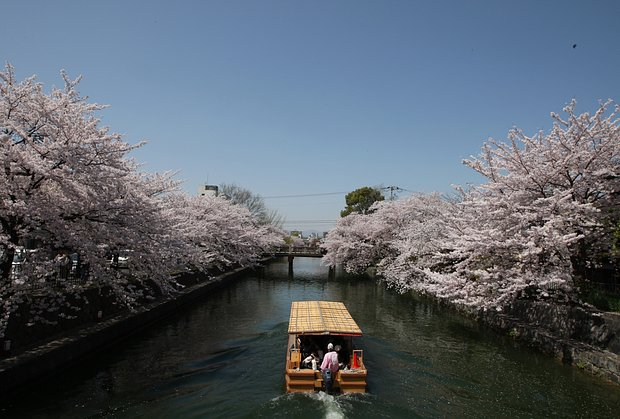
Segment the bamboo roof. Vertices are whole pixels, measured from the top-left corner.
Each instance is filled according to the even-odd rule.
[[[342,302],[318,301],[296,301],[291,303],[291,307],[288,334],[315,334],[338,335],[348,335],[361,336],[362,332]]]

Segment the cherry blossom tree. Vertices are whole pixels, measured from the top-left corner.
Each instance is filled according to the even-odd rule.
[[[426,257],[428,253],[432,253],[429,249],[435,246],[429,236],[431,229],[435,229],[432,217],[441,212],[448,203],[436,194],[417,194],[407,199],[394,201],[381,201],[375,202],[367,215],[352,213],[340,219],[335,228],[329,232],[322,247],[327,251],[324,261],[329,265],[342,264],[348,272],[361,272],[371,266],[384,266],[399,256],[406,259],[413,258],[415,253],[417,258]],[[425,228],[430,231],[423,232]]]
[[[335,227],[329,231],[321,247],[327,252],[323,259],[324,263],[330,266],[334,266],[341,263],[347,272],[362,272],[369,267],[375,265],[381,260],[380,253],[376,251],[377,243],[374,238],[377,229],[384,227],[378,223],[374,223],[375,218],[370,216],[355,213],[351,213],[345,217],[339,219]]]
[[[480,292],[470,292],[476,301],[483,300],[495,304],[507,301],[527,287],[544,292],[559,288],[570,292],[573,287],[574,266],[595,258],[602,253],[609,254],[613,239],[613,226],[618,219],[619,202],[620,130],[616,111],[608,112],[611,102],[603,103],[593,115],[575,113],[576,102],[572,101],[565,109],[566,118],[552,113],[554,124],[549,134],[539,133],[531,137],[516,128],[509,133],[508,142],[498,142],[492,139],[484,145],[482,154],[464,163],[487,178],[487,182],[469,192],[463,201],[461,215],[461,232],[452,238],[455,254],[463,260],[456,265],[456,274],[462,279],[467,278],[464,289],[474,287]],[[462,297],[463,303],[470,300],[466,297]]]
[[[254,266],[268,249],[282,241],[283,232],[273,225],[260,223],[245,206],[234,204],[226,198],[218,197],[190,197],[184,194],[179,193],[170,195],[165,198],[167,218],[174,223],[174,244],[169,244],[168,248],[183,264],[198,270],[204,271],[214,268],[222,270],[235,266]]]
[[[0,279],[4,326],[8,317],[34,286],[40,295],[50,295],[61,302],[66,294],[94,285],[110,287],[120,300],[129,305],[136,301],[146,288],[135,285],[147,279],[163,290],[169,289],[169,281],[161,274],[168,262],[164,251],[169,223],[161,216],[159,197],[177,188],[171,174],[149,175],[139,173],[137,164],[127,154],[143,144],[130,145],[103,126],[95,114],[104,107],[89,103],[76,92],[79,79],[71,80],[63,73],[64,89],[53,89],[48,95],[34,77],[18,82],[9,64],[0,75],[0,147],[3,169],[0,173],[0,252],[3,258]],[[63,275],[58,275],[53,259],[57,251],[79,252],[91,272],[84,283],[69,283]],[[141,257],[131,259],[132,269],[131,279],[110,268],[108,255],[121,249],[130,249]],[[20,279],[12,280],[11,269],[14,251],[28,240],[37,242],[37,251],[28,254],[28,263],[24,263]]]
[[[132,309],[159,294],[172,294],[179,286],[170,274],[180,263],[205,270],[210,267],[247,266],[253,264],[278,233],[272,226],[258,226],[246,209],[219,199],[209,201],[189,198],[178,191],[179,184],[171,173],[147,174],[139,171],[139,165],[128,154],[145,143],[132,145],[124,142],[120,136],[101,126],[97,114],[105,107],[87,102],[76,90],[80,79],[72,80],[63,72],[64,87],[47,93],[34,76],[18,82],[12,67],[8,65],[0,75],[0,153],[2,164],[0,175],[0,256],[2,260],[0,275],[0,337],[10,317],[26,299],[30,301],[32,321],[45,321],[47,312],[59,312],[66,317],[80,308],[79,299],[84,290],[94,287],[109,290],[118,302]],[[56,253],[73,253],[80,254],[82,278],[68,278],[66,265],[56,266],[59,260],[67,261],[66,256],[55,260]],[[11,274],[15,251],[28,242],[36,242],[33,251],[27,252],[19,277]],[[115,269],[109,260],[122,252],[128,253],[127,270]],[[38,298],[32,299],[34,289]]]
[[[551,133],[528,136],[518,129],[510,131],[507,143],[491,139],[484,144],[481,155],[463,162],[487,178],[487,182],[466,191],[460,189],[460,202],[450,202],[431,196],[419,196],[392,204],[377,205],[373,214],[342,219],[328,237],[324,247],[329,251],[324,261],[329,264],[342,263],[348,270],[358,271],[375,264],[386,280],[400,289],[412,289],[473,307],[501,307],[527,291],[542,296],[560,290],[569,294],[573,289],[575,267],[613,256],[617,240],[617,227],[620,216],[620,130],[617,117],[618,108],[610,112],[611,102],[603,103],[594,114],[576,114],[574,100],[564,109],[566,117],[552,114],[554,124]]]

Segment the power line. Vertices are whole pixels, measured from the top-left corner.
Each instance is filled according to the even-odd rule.
[[[261,198],[266,199],[293,198],[310,197],[322,196],[347,194],[351,191],[343,191],[338,192],[331,192],[308,194],[282,195],[272,196],[261,196]],[[386,187],[382,187],[378,189],[385,190],[390,190],[392,194],[394,191],[399,192],[403,191],[407,192],[416,193],[414,191],[396,186],[390,186]]]
[[[346,194],[349,192],[327,192],[325,193],[306,194],[290,195],[268,196],[262,196],[263,199],[269,199],[288,198],[311,197],[319,196],[336,195]]]
[[[323,196],[348,194],[351,191],[340,191],[338,192],[330,192],[307,194],[280,195],[268,196],[261,196],[261,198],[266,199],[296,198],[311,197]],[[393,196],[394,192],[400,192],[402,191],[414,193],[416,192],[406,188],[402,188],[397,186],[388,186],[377,188],[383,190],[390,190],[391,195]]]

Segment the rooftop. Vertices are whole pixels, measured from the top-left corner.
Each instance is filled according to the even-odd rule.
[[[288,334],[314,334],[337,335],[346,335],[361,336],[362,332],[342,302],[318,301],[293,301],[291,307]]]

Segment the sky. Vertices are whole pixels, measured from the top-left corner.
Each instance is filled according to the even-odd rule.
[[[285,217],[285,229],[323,232],[332,228],[345,206],[344,194],[363,186],[400,187],[399,199],[416,192],[451,193],[453,185],[479,184],[485,180],[461,163],[463,159],[478,155],[486,139],[504,140],[512,127],[520,127],[527,135],[551,128],[550,112],[560,112],[574,98],[579,112],[592,112],[606,99],[620,100],[620,0],[523,0],[517,1],[311,0],[301,1],[249,0],[159,1],[20,0],[3,2],[0,30],[0,58],[13,66],[19,79],[34,75],[47,87],[62,86],[61,69],[73,77],[84,76],[78,91],[90,101],[110,106],[99,115],[103,124],[132,144],[146,139],[147,144],[132,154],[147,172],[176,171],[186,193],[196,194],[200,184],[234,183],[264,197],[266,205]]]

